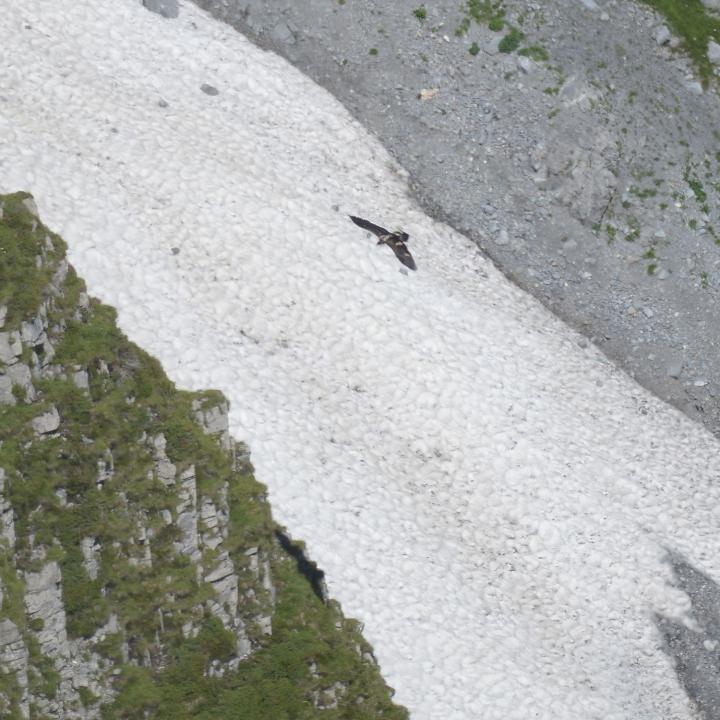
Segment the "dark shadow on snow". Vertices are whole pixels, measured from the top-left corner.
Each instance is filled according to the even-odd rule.
[[[280,529],[275,529],[275,535],[282,549],[296,561],[298,570],[309,582],[313,591],[325,605],[328,601],[328,595],[326,585],[324,580],[325,572],[318,568],[316,563],[308,559],[302,545],[293,541],[291,537]]]
[[[679,554],[669,549],[667,559],[673,569],[677,587],[688,595],[692,603],[691,616],[701,630],[693,630],[677,619],[656,615],[655,621],[665,641],[665,650],[674,660],[677,674],[688,695],[694,702],[703,717],[707,720],[720,720],[720,587],[715,581],[692,566]]]

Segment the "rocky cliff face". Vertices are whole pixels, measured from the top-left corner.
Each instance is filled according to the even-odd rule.
[[[65,258],[63,241],[42,226],[30,195],[0,196],[0,716],[4,718],[225,717],[405,717],[405,711],[395,706],[360,631],[317,586],[317,572],[309,583],[307,568],[314,567],[283,530],[274,527],[263,487],[254,480],[247,450],[228,435],[226,400],[217,392],[189,393],[177,391],[158,365],[117,330],[114,311],[89,298]]]

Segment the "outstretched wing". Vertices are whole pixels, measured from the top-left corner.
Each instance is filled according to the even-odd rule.
[[[384,235],[390,235],[389,231],[366,220],[355,216],[349,216],[350,218],[356,225],[373,233],[378,237],[382,237]]]
[[[400,241],[397,241],[390,244],[396,256],[404,265],[413,270],[417,269],[415,262],[410,252],[404,242]]]

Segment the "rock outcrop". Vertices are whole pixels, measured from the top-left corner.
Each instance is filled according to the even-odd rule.
[[[406,717],[405,711],[395,705],[356,623],[343,618],[338,606],[316,592],[296,563],[298,547],[272,522],[264,488],[254,480],[247,449],[232,440],[228,428],[228,404],[219,392],[189,393],[177,391],[158,365],[117,330],[114,311],[87,297],[83,285],[65,261],[63,240],[44,229],[29,195],[0,196],[0,518],[0,718],[193,717],[197,708],[212,717],[280,717],[339,708],[345,717]]]

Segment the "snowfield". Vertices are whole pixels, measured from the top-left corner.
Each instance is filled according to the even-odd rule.
[[[184,388],[219,388],[231,401],[231,432],[249,444],[258,479],[269,486],[274,513],[327,573],[328,588],[349,615],[361,619],[386,677],[415,720],[669,720],[694,717],[655,627],[654,613],[686,618],[690,599],[674,587],[665,552],[673,548],[704,572],[720,578],[720,446],[708,433],[640,388],[541,306],[502,277],[465,237],[423,215],[409,196],[404,172],[332,97],[285,63],[185,2],[178,20],[166,21],[132,0],[4,0],[0,29],[0,191],[31,190],[44,220],[69,242],[71,261],[96,296],[118,308],[120,325],[131,338],[160,359],[171,378]],[[404,271],[391,252],[349,221],[348,213],[409,231],[418,272]],[[201,91],[204,82],[218,89],[217,96]]]

